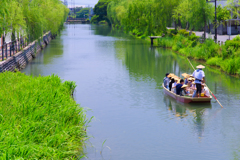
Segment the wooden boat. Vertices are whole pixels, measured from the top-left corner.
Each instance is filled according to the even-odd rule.
[[[165,94],[166,94],[181,102],[186,103],[210,103],[210,102],[212,98],[212,96],[208,97],[202,97],[198,98],[198,97],[195,98],[183,96],[176,95],[176,94],[170,91],[166,88],[165,87],[163,83],[162,85],[164,89]]]

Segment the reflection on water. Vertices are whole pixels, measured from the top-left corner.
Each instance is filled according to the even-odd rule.
[[[180,102],[176,101],[176,100],[169,96],[164,96],[163,100],[168,110],[178,119],[188,118],[191,117],[192,121],[193,129],[194,127],[194,132],[198,134],[198,137],[202,137],[203,136],[204,128],[204,117],[209,111],[212,107],[212,105],[210,104],[184,104]]]
[[[240,140],[240,115],[240,102],[239,79],[224,74],[214,69],[207,67],[205,70],[208,86],[215,94],[225,108],[223,110],[213,99],[211,104],[196,105],[190,104],[183,104],[168,96],[164,95],[162,85],[164,76],[166,72],[171,72],[179,76],[185,72],[189,73],[193,72],[191,67],[186,58],[171,52],[171,50],[153,47],[151,47],[144,41],[140,39],[135,39],[117,31],[111,31],[111,29],[105,26],[75,24],[69,24],[58,38],[53,40],[50,44],[23,72],[34,75],[43,74],[41,75],[58,74],[62,79],[76,81],[77,86],[75,96],[78,103],[82,106],[90,108],[92,111],[87,113],[88,117],[95,116],[95,119],[91,123],[88,132],[94,138],[90,138],[86,150],[88,159],[129,159],[133,160],[146,159],[156,160],[161,159],[216,159],[221,160],[239,158]],[[192,61],[194,67],[200,63]]]

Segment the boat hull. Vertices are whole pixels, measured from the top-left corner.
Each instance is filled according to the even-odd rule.
[[[170,96],[178,101],[182,102],[183,103],[210,103],[212,98],[211,96],[209,97],[204,97],[196,98],[181,96],[177,95],[174,93],[170,91],[166,88],[165,88],[163,84],[164,92],[164,93],[168,95],[169,96]]]

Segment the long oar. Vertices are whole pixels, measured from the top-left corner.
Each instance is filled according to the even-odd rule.
[[[222,108],[223,108],[223,107],[216,97],[215,96],[211,91],[207,85],[206,86],[212,95],[216,100]],[[189,62],[193,69],[194,71],[195,69],[189,59],[187,58]],[[206,83],[205,82],[205,84],[206,84]]]

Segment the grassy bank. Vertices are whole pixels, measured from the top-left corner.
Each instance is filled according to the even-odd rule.
[[[44,77],[40,76],[38,77],[28,76],[22,73],[5,72],[0,74],[0,86],[1,90],[0,99],[0,159],[77,159],[83,155],[84,142],[87,138],[86,128],[87,122],[85,112],[74,100],[71,95],[76,86],[74,82],[62,82],[60,78],[54,75]]]
[[[238,36],[236,37],[232,40],[227,41],[224,45],[219,45],[215,43],[212,39],[206,39],[205,43],[200,43],[199,40],[200,37],[196,36],[193,32],[193,34],[189,36],[189,32],[185,30],[181,30],[177,31],[173,30],[168,30],[165,37],[161,38],[156,41],[155,45],[163,47],[170,48],[174,51],[191,58],[198,60],[202,60],[206,62],[206,64],[219,67],[222,71],[226,72],[229,74],[236,75],[236,74],[240,75],[240,37]]]

